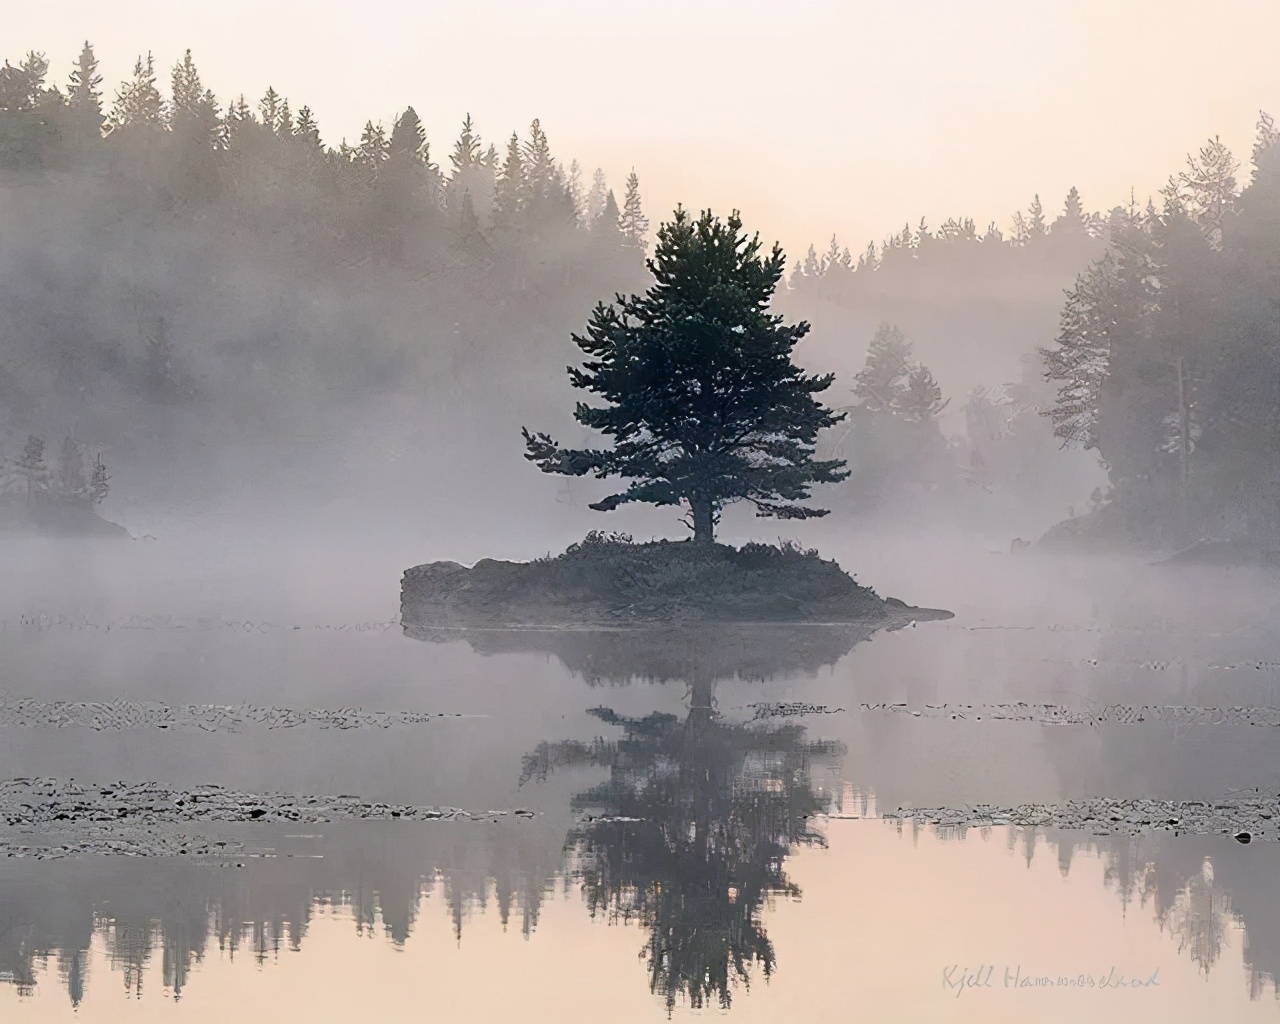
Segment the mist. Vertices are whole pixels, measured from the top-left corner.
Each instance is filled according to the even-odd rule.
[[[94,941],[137,979],[156,948],[164,992],[199,991],[207,942],[295,948],[325,905],[405,948],[435,898],[462,984],[490,984],[510,964],[464,935],[489,907],[540,955],[539,914],[572,891],[589,912],[562,916],[564,941],[595,949],[606,921],[640,943],[649,979],[603,968],[625,1020],[747,999],[747,979],[814,959],[854,930],[825,918],[826,882],[813,883],[799,942],[768,939],[763,924],[801,894],[784,868],[862,878],[876,849],[902,891],[966,873],[953,838],[1005,880],[1013,869],[984,847],[994,827],[1028,872],[1041,836],[1065,885],[1073,860],[1103,866],[1103,882],[1071,876],[1073,900],[1102,886],[1121,896],[1103,942],[1059,912],[1032,911],[1017,926],[1074,950],[1131,949],[1138,867],[1151,950],[1180,928],[1193,985],[1220,958],[1231,922],[1248,931],[1232,993],[1254,1002],[1280,960],[1265,883],[1276,815],[1247,816],[1280,788],[1271,750],[1279,688],[1280,330],[1275,291],[1280,232],[1280,90],[1250,59],[1268,13],[1234,55],[1182,35],[1169,96],[1143,123],[1117,124],[1115,112],[1174,29],[1162,22],[1129,68],[1114,47],[1140,8],[913,5],[938,16],[915,51],[895,5],[704,5],[689,16],[652,4],[619,51],[600,25],[564,32],[565,4],[531,25],[517,8],[492,8],[479,38],[471,84],[452,55],[413,78],[403,56],[421,15],[376,7],[388,46],[362,73],[338,48],[355,8],[332,4],[266,49],[274,6],[241,51],[201,6],[128,29],[81,9],[101,49],[24,13],[0,71],[0,828],[0,1002],[58,986],[79,1007]],[[784,334],[815,431],[764,440],[816,473],[710,501],[700,491],[624,493],[585,467],[607,441],[577,405],[611,330],[606,307],[648,293],[680,236],[704,240],[739,215],[770,293],[731,346]],[[773,622],[701,620],[683,604],[651,631],[611,604],[608,619],[467,628],[408,619],[411,567],[455,575],[544,567],[591,542],[600,562],[582,573],[663,590],[656,563],[608,561],[647,552],[696,555],[754,555],[851,575],[882,618],[807,621],[801,601]],[[725,37],[743,44],[773,91],[757,110],[721,85],[728,44],[677,86],[620,82],[626,56],[684,26],[667,56],[690,55],[741,6]],[[814,65],[857,28],[861,81]],[[1057,96],[1092,56],[1104,74],[1069,111]],[[1049,30],[1077,43],[1070,70],[1030,41]],[[122,854],[156,858],[169,903],[144,875],[115,867]],[[1072,802],[1101,800],[1127,810],[1097,823]],[[688,369],[676,360],[639,389],[650,397]],[[1223,812],[1183,834],[1187,801]],[[695,352],[703,306],[672,333]],[[1004,59],[968,45],[1027,43]],[[957,103],[986,95],[989,106],[970,120]],[[576,65],[565,38],[598,47]],[[709,933],[729,952],[699,959]],[[878,815],[881,832],[842,828]],[[715,314],[707,336],[736,336]]]

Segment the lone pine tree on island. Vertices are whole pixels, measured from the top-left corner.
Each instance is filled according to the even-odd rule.
[[[601,396],[605,405],[576,404],[576,421],[613,438],[612,448],[577,450],[562,448],[548,434],[523,431],[529,459],[544,472],[575,476],[622,477],[632,481],[626,489],[589,506],[607,512],[629,502],[688,506],[695,542],[710,544],[722,509],[731,502],[749,501],[760,516],[799,520],[826,515],[827,510],[801,505],[813,484],[839,482],[848,476],[844,461],[813,458],[818,431],[845,418],[814,399],[831,385],[834,375],[807,376],[792,361],[792,350],[810,328],[805,321],[788,327],[768,306],[786,266],[780,246],[763,256],[758,235],[746,237],[736,210],[724,223],[708,210],[695,221],[680,207],[673,220],[660,226],[653,257],[645,262],[655,281],[643,296],[617,297],[613,304],[597,303],[584,335],[572,338],[588,357],[581,368],[569,367],[572,386]]]

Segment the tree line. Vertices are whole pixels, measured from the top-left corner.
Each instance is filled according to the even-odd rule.
[[[1120,534],[1145,543],[1178,544],[1204,537],[1248,537],[1273,543],[1280,538],[1280,281],[1280,134],[1269,114],[1261,114],[1249,181],[1241,187],[1239,162],[1217,137],[1207,142],[1164,187],[1160,202],[1116,211],[1110,220],[1106,250],[1081,273],[1063,306],[1057,340],[1042,351],[1046,377],[1057,386],[1056,400],[1048,411],[1060,442],[1098,453],[1107,468],[1111,485],[1100,512]]]
[[[110,478],[100,452],[91,465],[86,465],[84,447],[69,437],[63,439],[56,461],[51,464],[46,457],[46,444],[43,438],[30,434],[20,451],[10,456],[0,455],[0,502],[11,505],[43,506],[54,505],[87,509],[103,502],[108,495]]]
[[[989,290],[1025,286],[1024,279],[1063,273],[1074,274],[1104,247],[1112,216],[1086,210],[1078,189],[1071,187],[1056,217],[1047,212],[1037,193],[1026,211],[1015,211],[1007,233],[993,221],[982,230],[971,217],[951,217],[932,230],[924,217],[913,227],[910,222],[878,245],[873,240],[856,256],[833,234],[824,252],[811,244],[803,261],[795,261],[788,285],[801,296],[848,305],[862,305],[912,294],[937,297],[957,288]]]
[[[255,107],[242,94],[224,105],[203,84],[190,50],[169,70],[170,94],[163,95],[153,54],[140,58],[107,105],[93,47],[86,41],[63,90],[50,82],[47,55],[30,51],[16,67],[7,61],[0,73],[0,161],[11,170],[64,168],[107,156],[117,170],[145,179],[177,206],[206,202],[231,192],[239,199],[283,200],[302,183],[328,190],[337,204],[314,205],[308,212],[324,221],[323,229],[351,241],[364,227],[373,257],[405,256],[412,226],[447,227],[464,239],[479,231],[535,242],[576,231],[593,235],[597,246],[644,251],[648,229],[635,171],[628,176],[621,206],[599,168],[587,182],[576,159],[566,166],[552,154],[546,130],[536,118],[524,140],[514,133],[501,145],[485,144],[468,114],[444,166],[435,161],[419,116],[412,105],[396,116],[390,127],[368,119],[358,141],[326,146],[310,106],[295,108],[271,86]]]

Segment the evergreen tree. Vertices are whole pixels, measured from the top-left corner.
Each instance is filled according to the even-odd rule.
[[[50,63],[43,52],[28,51],[19,68],[27,78],[27,93],[24,99],[24,106],[28,109],[33,109],[41,105],[46,100],[46,91],[44,85]]]
[[[806,278],[813,279],[821,277],[822,273],[822,267],[815,247],[811,244],[808,250],[803,267],[803,273]]]
[[[109,482],[111,478],[108,475],[100,453],[96,457],[92,473],[90,485],[90,498],[93,505],[101,504],[109,494]]]
[[[1165,191],[1166,197],[1175,202],[1194,220],[1199,224],[1213,248],[1221,248],[1224,223],[1235,204],[1238,193],[1236,174],[1239,168],[1238,162],[1219,138],[1215,137],[1204,146],[1196,157],[1187,156],[1187,168],[1171,180]]]
[[[385,131],[381,123],[376,125],[371,121],[367,121],[355,156],[361,165],[376,175],[389,155],[389,144]]]
[[[298,112],[292,136],[306,145],[309,149],[318,150],[323,149],[317,124],[309,106],[304,105]]]
[[[1079,276],[1074,288],[1067,295],[1055,348],[1042,351],[1046,367],[1046,378],[1058,384],[1057,401],[1046,413],[1053,421],[1054,434],[1068,444],[1090,449],[1098,448],[1102,389],[1106,379],[1112,346],[1118,338],[1135,331],[1145,303],[1137,282],[1127,278],[1117,250],[1110,249]]]
[[[647,247],[647,234],[649,222],[642,212],[638,178],[633,168],[627,180],[622,212],[619,222],[619,230],[627,247],[642,250]]]
[[[1259,169],[1264,161],[1273,158],[1277,151],[1276,143],[1280,141],[1280,129],[1277,129],[1274,118],[1268,113],[1264,111],[1260,111],[1256,131],[1255,142],[1252,152],[1253,178],[1256,182]]]
[[[824,255],[822,262],[822,271],[824,275],[830,272],[841,265],[841,261],[840,248],[835,234],[833,232],[827,252]]]
[[[165,116],[164,102],[156,85],[156,75],[153,56],[148,52],[145,63],[140,56],[135,65],[133,79],[122,84],[119,89],[107,125],[108,134],[113,134],[132,129],[158,131],[163,127]]]
[[[531,124],[529,142],[522,147],[521,184],[517,191],[519,196],[518,207],[522,220],[537,233],[572,226],[575,220],[575,215],[567,193],[567,182],[562,170],[552,156],[547,136],[537,118]]]
[[[400,165],[424,165],[427,146],[425,131],[415,110],[410,105],[394,124],[387,151],[387,160]]]
[[[891,413],[898,409],[912,365],[912,349],[900,328],[883,322],[877,330],[870,344],[864,369],[856,375],[853,390],[854,398],[861,407],[874,411]]]
[[[482,154],[480,137],[474,131],[471,115],[467,113],[464,118],[461,132],[450,157],[452,168],[452,177],[456,179],[466,175],[469,171],[480,163]]]
[[[100,87],[103,78],[97,73],[98,63],[90,43],[86,41],[70,78],[68,90],[68,106],[74,114],[74,122],[84,135],[96,139],[100,137],[104,120],[102,109]]]
[[[622,247],[622,236],[619,228],[620,214],[617,203],[612,191],[607,189],[600,212],[591,226],[591,236],[593,244],[598,248],[608,252]]]
[[[13,113],[30,109],[30,101],[31,89],[30,80],[26,72],[19,68],[14,68],[6,59],[4,67],[0,69],[0,111]]]
[[[570,164],[566,185],[566,191],[574,212],[574,224],[582,227],[586,222],[586,197],[582,180],[582,172],[581,167],[577,159],[573,159]]]
[[[281,118],[283,99],[270,85],[258,106],[261,124],[276,132]]]
[[[1015,246],[1026,246],[1032,237],[1031,227],[1026,217],[1021,211],[1016,211],[1012,218],[1012,241]]]
[[[603,408],[579,404],[574,415],[581,424],[614,438],[612,449],[575,451],[560,448],[548,435],[524,433],[528,458],[546,473],[630,477],[630,487],[590,506],[606,512],[633,500],[661,505],[688,504],[696,543],[712,543],[719,512],[730,503],[746,499],[762,517],[810,518],[827,512],[799,505],[814,484],[844,479],[843,462],[813,459],[818,431],[842,420],[813,397],[831,385],[833,376],[807,376],[790,360],[795,344],[808,332],[808,323],[785,327],[782,317],[768,313],[769,303],[786,263],[779,246],[763,257],[758,236],[746,238],[736,211],[723,223],[708,210],[696,222],[678,207],[673,220],[661,226],[650,268],[655,280],[646,294],[596,306],[585,335],[573,339],[588,357],[582,368],[569,370],[573,385],[604,398]]]
[[[475,131],[471,117],[468,113],[464,119],[461,132],[450,155],[451,173],[445,190],[446,206],[462,220],[472,219],[476,229],[489,217],[493,201],[494,179],[492,162],[483,152],[479,135]],[[470,196],[469,213],[463,214],[467,196]],[[472,231],[463,223],[464,235],[469,235]]]
[[[277,135],[285,139],[293,135],[294,128],[294,120],[292,111],[288,101],[285,97],[281,102],[277,118],[273,127]]]
[[[1029,209],[1026,222],[1029,236],[1032,240],[1042,237],[1047,233],[1046,220],[1044,210],[1039,195],[1036,194]]]
[[[191,51],[187,50],[182,61],[174,66],[172,74],[172,99],[168,110],[169,122],[175,139],[190,157],[197,159],[196,154],[214,147],[218,142],[221,130],[220,120],[213,94],[204,88],[192,58]],[[191,173],[191,160],[182,167],[185,173]]]
[[[1087,225],[1087,219],[1078,190],[1073,186],[1070,190],[1065,200],[1063,213],[1053,225],[1052,229],[1054,233],[1062,233],[1075,235],[1085,233]]]
[[[45,442],[34,435],[29,435],[21,455],[17,461],[16,468],[24,488],[27,502],[31,502],[48,490],[49,473],[44,454]]]
[[[597,168],[593,175],[592,185],[588,195],[586,209],[586,217],[588,226],[593,227],[600,218],[610,191],[608,188],[605,175],[602,169]]]
[[[518,136],[514,132],[508,142],[507,155],[495,184],[494,207],[495,222],[507,228],[514,226],[522,208],[525,192],[524,184],[525,178],[524,161]]]
[[[88,482],[85,477],[85,468],[81,448],[68,436],[63,440],[60,452],[59,466],[55,486],[55,493],[60,501],[67,504],[79,504],[88,501],[90,494]]]
[[[922,364],[916,363],[909,369],[904,388],[899,399],[897,413],[909,423],[924,423],[931,420],[942,412],[949,403],[949,399],[944,400],[941,389],[934,379],[930,371]]]

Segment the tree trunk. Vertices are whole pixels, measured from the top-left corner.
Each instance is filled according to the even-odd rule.
[[[714,526],[711,502],[708,498],[700,496],[689,498],[692,510],[694,526],[694,544],[712,544],[714,540]]]

